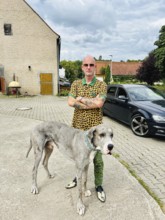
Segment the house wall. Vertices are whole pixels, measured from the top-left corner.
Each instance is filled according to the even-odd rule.
[[[13,79],[13,73],[16,77],[16,80],[20,83],[21,89],[21,93],[27,92],[30,94],[40,94],[40,73],[53,73],[53,94],[57,95],[58,89],[58,55],[57,40],[60,36],[53,31],[52,31],[50,27],[42,20],[24,0],[1,0],[0,5],[0,62],[4,67],[4,75],[7,86]],[[12,35],[4,35],[4,24],[8,23],[12,25]],[[29,70],[28,66],[31,66],[31,70]]]
[[[117,62],[111,61],[113,62],[109,61],[96,61],[96,76],[101,78],[102,76],[102,78],[105,76],[101,75],[100,71],[102,67],[106,68],[109,64],[110,68],[111,71],[112,69],[112,75],[115,76],[135,76],[138,69],[142,64],[142,62],[134,61],[136,62]]]

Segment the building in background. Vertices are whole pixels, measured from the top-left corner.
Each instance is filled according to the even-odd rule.
[[[15,80],[19,83],[20,87],[20,91],[22,94],[26,93],[34,95],[41,94],[49,94],[56,95],[58,92],[59,70],[60,52],[60,35],[53,31],[44,21],[30,6],[25,0],[1,0],[0,11],[0,66],[1,64],[0,79],[1,84],[0,88],[3,93],[7,89],[10,82],[13,81],[13,75]]]
[[[109,64],[110,68],[111,71],[112,69],[112,74],[114,78],[115,75],[115,77],[120,76],[135,76],[137,71],[140,66],[141,66],[142,62],[135,61],[133,62],[118,62],[112,61],[113,62],[109,61],[96,61],[96,66],[97,64],[96,70],[96,74],[97,78],[103,80],[104,75],[101,73],[101,69],[102,67],[106,68]],[[112,68],[111,67],[111,63],[112,64]]]

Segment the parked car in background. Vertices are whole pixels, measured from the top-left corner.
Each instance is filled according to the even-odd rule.
[[[109,117],[113,118],[130,126],[134,134],[142,137],[147,136],[154,135],[165,136],[165,94],[158,90],[152,87],[146,85],[128,84],[113,84],[108,86],[107,91],[107,97],[105,102],[103,106],[103,114]]]
[[[71,86],[71,84],[68,79],[64,78],[61,78],[60,76],[59,83],[60,86],[69,87]]]

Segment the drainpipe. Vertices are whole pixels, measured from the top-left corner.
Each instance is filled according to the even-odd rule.
[[[58,90],[58,94],[60,94],[60,87],[59,83],[60,79],[59,72],[60,60],[60,56],[61,44],[61,40],[60,35],[57,40],[57,65],[58,69],[57,74],[57,80],[58,86],[57,84],[58,88],[57,86]]]

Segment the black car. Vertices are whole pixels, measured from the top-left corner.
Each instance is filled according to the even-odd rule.
[[[143,136],[156,135],[165,136],[165,95],[160,91],[152,87],[146,85],[126,84],[113,84],[108,86],[107,91],[107,97],[105,102],[103,106],[103,114],[110,117],[118,120],[130,126],[134,134],[143,137]]]

